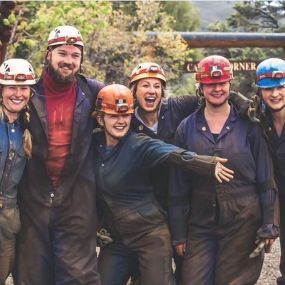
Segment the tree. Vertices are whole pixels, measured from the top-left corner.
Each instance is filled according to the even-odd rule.
[[[189,51],[186,43],[179,35],[171,33],[173,18],[164,12],[160,2],[148,1],[137,1],[131,4],[134,10],[129,16],[122,7],[125,3],[121,3],[87,1],[72,1],[64,2],[58,1],[36,2],[21,2],[20,6],[26,10],[18,24],[17,36],[9,48],[9,56],[19,56],[32,61],[38,75],[44,58],[48,34],[53,27],[60,25],[69,24],[78,27],[82,34],[85,42],[84,63],[84,69],[87,74],[106,82],[126,83],[132,68],[141,61],[156,61],[166,70],[168,78],[174,81],[180,77],[182,73],[184,62],[188,59],[193,57],[195,53]],[[161,31],[170,33],[154,37],[148,37],[148,31]],[[27,18],[34,18],[30,23]]]
[[[94,32],[94,30],[99,30],[106,24],[100,20],[102,15],[108,14],[111,10],[111,6],[109,2],[98,2],[70,1],[66,2],[58,1],[36,2],[31,1],[29,2],[23,2],[19,5],[24,11],[18,25],[15,39],[9,47],[9,57],[15,56],[24,58],[30,60],[35,68],[37,75],[42,68],[42,64],[44,61],[44,56],[46,52],[47,40],[49,33],[54,27],[67,24],[75,26],[79,28],[88,45],[89,34]],[[28,21],[31,17],[34,21]]]
[[[197,30],[200,26],[200,22],[199,15],[196,9],[190,2],[191,1],[163,1],[161,4],[165,12],[169,15],[173,17],[174,21],[172,27],[175,31],[181,31],[185,32],[189,31],[193,31]]]
[[[235,30],[240,30],[250,32],[279,32],[284,31],[284,24],[283,20],[285,11],[285,2],[282,0],[276,0],[272,1],[245,1],[242,3],[237,3],[234,8],[236,12],[228,18],[228,25]]]
[[[119,81],[126,84],[128,77],[135,65],[144,61],[153,61],[157,62],[166,70],[168,79],[173,80],[181,76],[183,67],[185,61],[191,54],[187,47],[187,45],[179,35],[171,33],[166,34],[162,34],[156,37],[149,37],[146,33],[150,31],[161,32],[172,32],[171,28],[172,18],[162,11],[161,6],[159,2],[145,2],[137,1],[132,15],[125,14],[123,10],[114,10],[109,20],[108,28],[102,30],[98,33],[94,33],[90,53],[93,62],[97,62],[101,69],[105,70],[106,74],[105,77],[108,82]]]
[[[237,3],[234,7],[235,12],[231,16],[227,18],[226,22],[217,22],[213,23],[209,26],[209,30],[213,31],[226,32],[280,32],[284,31],[284,22],[282,16],[285,12],[285,5],[284,1],[245,1],[242,3]],[[218,53],[223,55],[231,60],[241,60],[248,59],[260,62],[265,59],[271,57],[282,57],[283,52],[282,48],[270,49],[272,48],[230,48],[223,50],[217,50]],[[235,74],[235,79],[233,82],[233,88],[248,96],[250,96],[256,93],[255,80],[255,71],[246,74],[240,73]],[[213,50],[206,49],[206,54],[213,53]]]
[[[15,6],[15,1],[5,1],[0,3],[0,64],[4,61],[6,54],[7,46],[9,43],[12,36],[13,28],[13,26],[15,22],[15,15],[13,11],[16,5]]]

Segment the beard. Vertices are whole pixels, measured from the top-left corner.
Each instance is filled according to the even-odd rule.
[[[79,70],[75,71],[74,70],[74,65],[70,64],[60,64],[59,67],[67,67],[74,71],[69,75],[65,76],[60,73],[59,71],[54,68],[50,62],[48,62],[48,71],[52,78],[57,82],[63,84],[67,84],[72,82],[75,80],[77,73],[78,75]]]

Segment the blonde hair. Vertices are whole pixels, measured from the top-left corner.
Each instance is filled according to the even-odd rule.
[[[27,103],[27,105],[23,112],[21,117],[21,121],[20,121],[23,127],[23,146],[26,157],[29,159],[32,157],[32,137],[30,131],[29,132],[28,126],[30,122],[30,107]]]
[[[30,132],[28,128],[28,126],[30,122],[30,112],[29,114],[30,108],[28,103],[25,108],[20,113],[20,117],[19,115],[20,121],[20,123],[23,130],[23,146],[24,152],[27,158],[30,159],[32,156],[32,137]],[[4,118],[3,101],[1,95],[0,100],[0,119],[3,120]],[[30,98],[32,95],[32,93],[31,94]],[[0,90],[1,92],[1,87]],[[31,91],[32,92],[32,88]]]

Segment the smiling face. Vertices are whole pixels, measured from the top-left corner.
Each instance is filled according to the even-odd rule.
[[[276,112],[281,111],[285,106],[285,85],[280,86],[271,88],[262,88],[261,91],[262,97],[265,103],[270,109],[271,111]]]
[[[82,52],[80,48],[76,46],[72,45],[62,45],[49,51],[47,55],[48,67],[51,74],[57,82],[66,83],[74,81],[75,75],[79,72],[82,56]]]
[[[222,83],[204,84],[202,84],[202,88],[206,103],[212,106],[217,107],[227,104],[230,92],[230,82],[226,82]]]
[[[131,119],[132,114],[121,114],[123,115],[115,114],[100,114],[97,118],[98,123],[104,128],[106,140],[106,144],[109,146],[116,145],[127,133],[130,127]]]
[[[161,101],[163,89],[162,82],[160,79],[154,78],[144,78],[140,80],[139,80],[137,84],[136,92],[135,97],[137,101],[137,103],[142,110],[146,112],[156,112],[158,108]]]
[[[25,108],[29,100],[31,92],[31,90],[29,86],[21,85],[9,85],[5,86],[2,86],[2,96],[4,109],[4,113],[6,114],[10,121],[14,121],[19,115],[21,111]]]

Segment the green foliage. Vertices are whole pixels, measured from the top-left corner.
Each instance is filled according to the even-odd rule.
[[[282,21],[284,17],[285,7],[285,2],[281,0],[276,0],[272,1],[245,1],[241,3],[237,3],[234,8],[236,12],[227,19],[228,25],[235,30],[239,30],[249,32],[271,32],[273,31],[278,32],[282,25]]]
[[[280,32],[285,29],[284,26],[284,22],[282,16],[285,11],[285,1],[245,1],[241,3],[237,3],[234,7],[235,11],[231,16],[227,18],[226,22],[217,22],[213,23],[208,27],[210,31],[219,32]],[[244,60],[248,60],[260,62],[265,59],[271,57],[282,57],[283,53],[282,48],[228,48],[230,49],[219,50],[216,52],[226,57],[232,61]],[[248,97],[256,93],[257,90],[255,86],[255,72],[240,73],[237,72],[234,74],[235,78],[232,84],[232,88],[239,91]],[[207,55],[213,54],[213,49],[205,49],[206,56]]]
[[[182,76],[184,62],[196,58],[196,52],[188,50],[186,42],[178,35],[173,33],[174,18],[166,12],[159,1],[132,1],[128,2],[90,1],[46,1],[40,2],[28,1],[18,4],[18,9],[22,9],[22,16],[17,18],[18,22],[16,37],[9,49],[9,56],[16,56],[25,58],[31,61],[39,76],[46,51],[48,34],[53,28],[59,25],[75,25],[81,32],[85,43],[83,68],[85,73],[90,76],[106,82],[115,82],[127,84],[128,78],[134,66],[143,61],[153,61],[159,63],[165,70],[171,85]],[[168,32],[152,38],[147,34],[151,32]],[[196,22],[191,26],[187,21],[189,26],[194,27]]]
[[[182,32],[190,31],[194,31],[198,29],[200,25],[200,21],[199,16],[196,9],[193,7],[189,1],[163,1],[161,4],[164,10],[167,14],[172,16],[174,21],[173,20],[172,28],[176,31],[184,31]]]
[[[23,10],[17,29],[17,33],[13,43],[9,48],[9,55],[10,57],[14,56],[26,58],[32,62],[38,75],[39,75],[41,71],[47,45],[47,39],[50,31],[57,26],[62,25],[73,25],[79,28],[83,37],[88,45],[89,34],[101,28],[106,24],[99,19],[100,17],[111,12],[111,6],[109,2],[99,2],[69,1],[65,2],[61,1],[53,1],[37,2],[31,1],[29,2],[24,2],[17,8]],[[34,21],[30,21],[31,17]]]
[[[101,73],[106,82],[119,82],[124,84],[128,84],[128,78],[132,70],[138,63],[146,61],[151,61],[159,63],[165,69],[168,80],[173,81],[181,76],[184,62],[191,54],[187,47],[187,45],[180,36],[172,33],[164,33],[160,34],[156,37],[150,37],[147,33],[151,31],[160,32],[171,32],[172,17],[166,14],[161,8],[160,2],[145,2],[137,1],[132,6],[132,14],[129,14],[130,5],[123,3],[117,4],[111,15],[106,19],[108,24],[106,28],[102,29],[98,32],[93,33],[89,53],[90,62],[96,62],[97,74]]]
[[[190,95],[195,96],[196,92],[196,81],[194,75],[195,74],[184,74],[181,78],[179,84],[170,85],[168,89],[167,88],[167,93],[169,96],[173,96]]]

